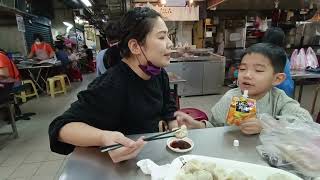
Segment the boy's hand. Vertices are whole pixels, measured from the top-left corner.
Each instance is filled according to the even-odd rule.
[[[240,130],[245,134],[249,135],[258,134],[261,132],[262,128],[262,126],[260,120],[259,120],[255,118],[250,118],[252,119],[246,120],[241,122],[239,126]]]
[[[191,116],[183,112],[179,111],[178,111],[174,113],[175,118],[176,117],[178,124],[179,127],[183,125],[186,125],[188,129],[196,129],[205,128],[205,124],[203,122],[194,120]]]

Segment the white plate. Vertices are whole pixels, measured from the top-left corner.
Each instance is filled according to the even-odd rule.
[[[171,137],[173,138],[169,138],[167,141],[167,144],[168,148],[175,152],[184,153],[189,151],[193,149],[194,145],[193,141],[190,138],[186,137],[182,139],[179,139],[175,137]],[[190,144],[191,146],[191,147],[187,149],[184,149],[174,148],[169,145],[174,141],[177,141],[175,140],[182,140]]]
[[[251,176],[258,180],[266,180],[269,176],[273,174],[278,173],[289,176],[292,180],[302,180],[302,179],[295,175],[280,169],[278,169],[266,166],[259,165],[248,163],[230,160],[204,156],[192,155],[185,155],[179,157],[183,157],[186,162],[192,159],[196,159],[205,162],[211,162],[215,163],[218,167],[225,169],[228,173],[232,171],[236,170],[240,171],[249,176]],[[177,174],[181,168],[182,164],[178,156],[171,164],[171,166],[170,171],[165,179],[166,180],[174,180]]]

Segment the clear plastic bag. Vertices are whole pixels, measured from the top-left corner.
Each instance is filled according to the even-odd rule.
[[[291,58],[290,65],[290,69],[294,70],[297,69],[298,65],[297,62],[297,58],[299,51],[298,49],[295,49],[292,54],[290,60]]]
[[[305,179],[309,179],[306,177],[320,177],[320,125],[314,122],[292,121],[288,119],[283,119],[275,120],[272,116],[265,114],[258,116],[262,121],[263,130],[260,135],[260,138],[262,145],[256,147],[259,153],[267,162],[270,166],[280,168],[292,172],[301,176]]]
[[[311,47],[310,46],[307,50],[306,57],[306,65],[307,67],[315,69],[319,67],[318,61],[317,57],[315,53]]]

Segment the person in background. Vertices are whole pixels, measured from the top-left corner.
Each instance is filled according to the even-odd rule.
[[[105,30],[106,34],[106,39],[109,46],[109,48],[103,50],[98,53],[96,57],[96,66],[97,76],[99,76],[103,74],[111,67],[119,63],[121,60],[120,50],[118,46],[119,40],[119,27],[118,22],[110,21],[107,26]]]
[[[71,75],[70,71],[71,63],[68,57],[68,55],[63,44],[60,44],[56,45],[56,56],[57,60],[61,61],[61,67],[57,70],[60,71],[56,73],[62,74],[60,73],[65,74],[67,75],[70,80],[72,76]]]
[[[125,137],[125,135],[154,132],[159,131],[159,122],[166,121],[170,129],[178,127],[174,113],[177,109],[174,99],[170,95],[169,77],[163,67],[169,66],[172,43],[168,36],[168,29],[160,14],[154,10],[146,7],[137,7],[128,11],[122,18],[120,24],[120,28],[121,36],[119,46],[123,59],[117,65],[112,67],[105,73],[97,78],[89,85],[87,90],[83,91],[78,94],[78,101],[74,102],[66,112],[52,121],[49,127],[50,146],[52,151],[62,154],[68,154],[72,152],[76,146],[87,147],[107,146],[119,143],[125,146],[108,152],[113,162],[118,162],[134,158],[142,149],[145,144],[142,137],[135,141]]]
[[[9,59],[6,52],[2,49],[0,49],[0,102],[4,100],[8,100],[8,98],[10,98],[9,94],[12,93],[16,93],[20,92],[23,88],[23,86],[21,82],[20,74],[16,66],[13,62],[13,61]],[[14,106],[16,118],[16,120],[20,119],[29,120],[29,116],[31,116],[35,114],[36,113],[26,113],[22,114],[22,113],[19,106],[16,102],[14,102]]]
[[[84,52],[85,52],[85,61],[87,70],[90,72],[90,71],[93,72],[95,71],[93,63],[93,53],[91,49],[89,49],[87,45],[83,45],[82,47]]]
[[[257,112],[260,114],[266,113],[276,119],[286,120],[290,122],[295,121],[314,121],[308,111],[301,107],[299,103],[286,95],[285,92],[275,87],[283,82],[286,77],[284,70],[287,60],[286,53],[281,47],[268,43],[259,43],[254,45],[253,45],[246,50],[242,58],[239,69],[239,87],[228,91],[216,104],[211,110],[213,117],[209,122],[205,121],[201,122],[193,120],[189,115],[181,114],[181,112],[176,113],[178,124],[185,124],[189,128],[200,128],[209,127],[213,127],[213,124],[225,124],[230,105],[234,96],[242,96],[245,89],[248,90],[249,98],[255,99],[257,102]],[[257,118],[253,118],[241,122],[239,128],[245,134],[257,134],[261,132],[262,128],[261,122]],[[179,116],[184,117],[181,121]]]
[[[262,42],[275,44],[276,45],[283,48],[285,44],[285,34],[282,29],[277,27],[275,27],[267,29],[262,40]],[[290,62],[288,56],[287,59],[285,67],[284,72],[286,75],[286,79],[280,84],[276,86],[278,88],[282,90],[290,97],[294,97],[294,82],[292,79],[290,71]]]
[[[61,63],[65,70],[66,69],[68,68],[70,64],[70,59],[69,61],[68,55],[65,49],[64,45],[57,45],[56,48],[56,56],[57,60],[61,61]]]
[[[36,32],[33,36],[34,40],[34,44],[32,45],[31,50],[28,56],[29,59],[33,58],[41,61],[42,60],[46,60],[54,57],[54,51],[51,46],[51,45],[43,41],[43,38],[41,34],[37,33]]]
[[[80,69],[78,65],[79,60],[79,56],[74,52],[72,48],[68,47],[70,48],[67,48],[67,52],[69,61],[71,62],[71,66],[69,70],[70,70],[70,76],[71,76],[70,80],[73,81],[76,79],[80,80],[81,82],[82,80],[82,75],[80,71]]]
[[[70,47],[67,48],[67,53],[69,61],[71,62],[72,68],[76,69],[78,68],[78,64],[79,58],[77,54],[75,53],[74,52],[72,48]]]
[[[7,55],[7,53],[2,49],[0,49],[0,75],[6,77],[10,78],[16,81],[16,86],[17,86],[21,84],[20,79],[20,74],[15,64],[11,61]]]

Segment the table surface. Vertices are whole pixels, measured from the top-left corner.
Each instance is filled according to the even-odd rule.
[[[16,68],[21,69],[34,69],[45,68],[49,68],[55,66],[53,65],[38,65],[36,66],[19,66]]]
[[[259,156],[256,150],[256,146],[260,144],[258,136],[248,136],[244,135],[235,127],[220,127],[218,128],[213,128],[190,130],[188,137],[192,139],[195,145],[193,150],[187,153],[175,153],[166,147],[166,139],[149,142],[147,143],[141,153],[134,159],[116,164],[112,163],[108,154],[102,153],[101,154],[97,148],[76,148],[69,158],[60,177],[60,180],[79,180],[96,179],[115,180],[119,179],[124,180],[151,180],[150,176],[144,175],[136,165],[139,160],[146,159],[150,159],[159,165],[170,163],[176,158],[182,155],[188,154],[199,155],[221,158],[241,161],[263,165],[267,165]],[[240,143],[240,147],[234,147],[232,141],[238,139]],[[153,134],[144,134],[144,136],[149,136]],[[130,138],[137,138],[138,134]]]
[[[291,70],[291,73],[292,79],[296,80],[299,79],[309,79],[320,78],[320,73],[311,72],[302,70],[303,71]]]

